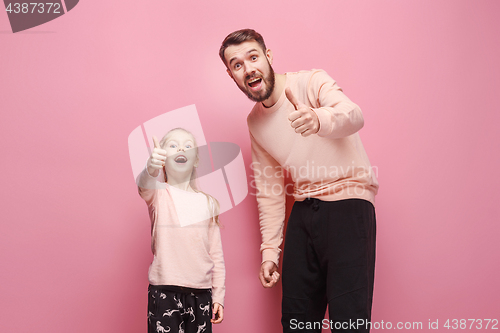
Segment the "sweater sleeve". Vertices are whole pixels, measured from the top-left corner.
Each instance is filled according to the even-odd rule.
[[[364,121],[361,109],[346,96],[336,82],[324,70],[315,70],[311,76],[308,86],[308,97],[312,105],[318,106],[313,109],[318,117],[320,127],[317,135],[324,137],[335,139],[349,136],[357,132],[363,127]]]
[[[212,273],[212,297],[214,303],[218,303],[224,306],[225,290],[225,268],[221,238],[219,226],[212,220],[209,231],[210,257],[213,259],[214,267]]]
[[[262,262],[271,261],[278,265],[279,262],[280,248],[283,238],[283,231],[285,215],[285,193],[283,171],[279,164],[255,139],[250,132],[252,156],[252,168],[254,172],[254,179],[255,183],[250,185],[256,189],[256,197],[258,205],[260,226],[262,238],[261,250],[262,256]]]
[[[151,206],[154,200],[157,193],[156,188],[157,190],[157,179],[149,174],[146,167],[138,176],[136,180],[136,183],[138,187],[138,191],[140,196],[145,200],[148,206]]]

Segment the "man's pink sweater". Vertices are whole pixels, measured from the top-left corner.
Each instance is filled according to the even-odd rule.
[[[153,261],[149,269],[149,283],[153,285],[171,285],[202,289],[212,289],[212,295],[213,301],[224,305],[225,288],[225,270],[220,232],[219,228],[213,218],[213,202],[209,206],[205,194],[183,191],[164,183],[159,182],[144,169],[138,177],[137,182],[140,196],[145,200],[148,207],[151,223]],[[180,223],[173,197],[179,198],[178,195],[187,196],[193,196],[192,202],[201,202],[201,205],[190,205],[189,210],[202,210],[201,216],[206,216],[204,220],[195,222],[190,224]],[[185,193],[173,193],[180,190]]]
[[[256,103],[247,120],[250,133],[255,182],[250,185],[256,187],[262,238],[261,252],[264,261],[270,260],[278,265],[285,215],[285,194],[292,194],[297,202],[309,198],[315,198],[325,201],[333,201],[354,198],[364,199],[373,203],[378,189],[378,183],[358,133],[364,123],[362,112],[358,106],[350,101],[333,79],[320,69],[290,73],[286,73],[286,87],[290,87],[295,97],[314,111],[318,117],[320,127],[318,133],[305,137],[295,133],[287,116],[296,109],[286,97],[284,90],[278,101],[270,108],[264,107],[262,103]],[[289,186],[285,187],[283,174],[281,167],[289,172],[294,183],[293,189]]]

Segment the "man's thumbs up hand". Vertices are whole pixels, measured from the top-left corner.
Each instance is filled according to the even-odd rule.
[[[295,109],[295,111],[291,113],[288,118],[290,120],[292,128],[294,128],[295,132],[300,134],[305,137],[312,134],[316,134],[319,130],[319,121],[317,116],[315,112],[311,108],[300,102],[297,99],[293,94],[290,88],[287,87],[285,90],[286,98],[291,102]]]
[[[154,135],[153,138],[154,148],[150,157],[148,160],[147,165],[148,170],[147,170],[150,175],[154,177],[158,176],[160,168],[161,170],[164,165],[165,165],[166,157],[166,150],[162,149],[161,148],[156,137]]]

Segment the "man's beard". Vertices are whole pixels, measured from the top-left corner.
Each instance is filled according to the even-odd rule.
[[[262,102],[268,99],[271,95],[274,90],[275,82],[275,75],[274,71],[272,67],[268,62],[269,69],[269,73],[266,77],[262,77],[262,81],[266,83],[266,87],[265,91],[259,93],[259,95],[255,95],[249,88],[246,83],[244,87],[237,84],[241,91],[245,93],[249,99],[255,102]],[[246,82],[255,76],[247,77],[245,81]]]

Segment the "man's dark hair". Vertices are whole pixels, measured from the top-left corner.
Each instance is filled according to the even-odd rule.
[[[257,42],[265,53],[267,49],[263,37],[259,33],[252,29],[243,29],[230,33],[224,40],[220,48],[219,53],[221,59],[227,67],[226,59],[224,54],[227,47],[234,45],[238,45],[244,42],[253,40]]]

